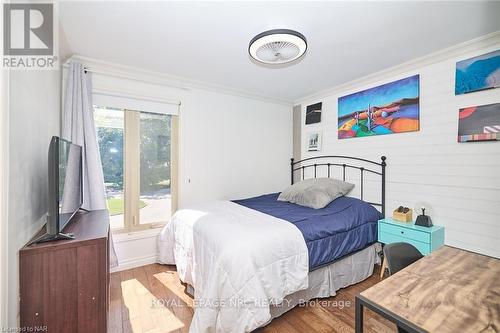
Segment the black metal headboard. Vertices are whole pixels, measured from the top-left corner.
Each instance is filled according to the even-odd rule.
[[[317,156],[295,161],[291,157],[291,184],[294,184],[295,179],[294,175],[298,170],[301,176],[300,180],[305,180],[305,171],[309,168],[313,168],[314,172],[314,178],[316,178],[318,168],[323,167],[327,167],[327,177],[330,178],[331,172],[331,167],[342,167],[342,175],[344,182],[346,178],[346,168],[359,169],[361,178],[360,199],[363,200],[364,180],[364,172],[367,172],[381,176],[381,203],[367,202],[375,206],[380,206],[383,216],[385,216],[385,195],[386,157],[381,155],[381,163],[361,158],[348,156]],[[353,164],[341,163],[330,163],[336,159],[343,160],[351,160],[361,162],[357,164],[364,164],[375,165],[380,171]],[[328,163],[323,162],[328,159]]]

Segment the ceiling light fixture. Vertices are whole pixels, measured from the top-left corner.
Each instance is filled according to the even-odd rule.
[[[267,64],[283,64],[291,62],[299,58],[304,55],[307,49],[307,42],[305,37],[300,33],[296,31],[287,29],[275,29],[260,33],[250,41],[248,51],[252,58],[259,62]]]

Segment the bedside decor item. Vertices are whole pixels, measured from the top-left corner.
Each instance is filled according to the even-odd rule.
[[[417,218],[415,224],[416,225],[424,227],[432,227],[433,225],[430,216],[426,215],[425,212],[426,208],[424,207],[422,207],[422,214],[417,216]]]
[[[307,106],[306,109],[306,117],[305,124],[307,125],[321,122],[322,104],[322,102],[320,102],[315,104]]]
[[[398,133],[415,131],[419,131],[419,74],[345,96],[338,98],[338,138],[340,139]]]
[[[393,211],[393,219],[397,221],[404,222],[412,222],[412,211],[411,209],[407,207],[399,206],[398,208]]]
[[[460,109],[459,113],[458,142],[489,141],[500,141],[500,103],[486,105],[469,107]]]
[[[314,133],[309,133],[308,138],[307,147],[307,151],[310,152],[317,152],[321,151],[321,132],[312,132]]]
[[[500,49],[492,52],[457,62],[456,66],[455,87],[455,95],[464,94],[482,90],[496,88],[500,86]]]

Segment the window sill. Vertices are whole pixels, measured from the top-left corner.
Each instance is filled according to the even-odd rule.
[[[157,228],[152,228],[143,230],[127,232],[121,232],[113,233],[113,242],[116,243],[127,242],[132,240],[136,240],[157,237],[160,233],[162,229],[162,227],[155,227]]]

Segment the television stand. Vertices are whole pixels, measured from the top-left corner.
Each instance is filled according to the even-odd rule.
[[[37,328],[46,327],[46,333],[106,333],[108,312],[109,288],[109,216],[106,210],[86,212],[78,212],[63,230],[66,236],[54,235],[58,237],[65,237],[69,234],[73,234],[74,239],[63,239],[53,242],[45,242],[23,247],[19,252],[20,306],[20,327],[26,328],[26,332],[31,331],[35,332]],[[46,230],[41,230],[33,239],[43,238]]]

